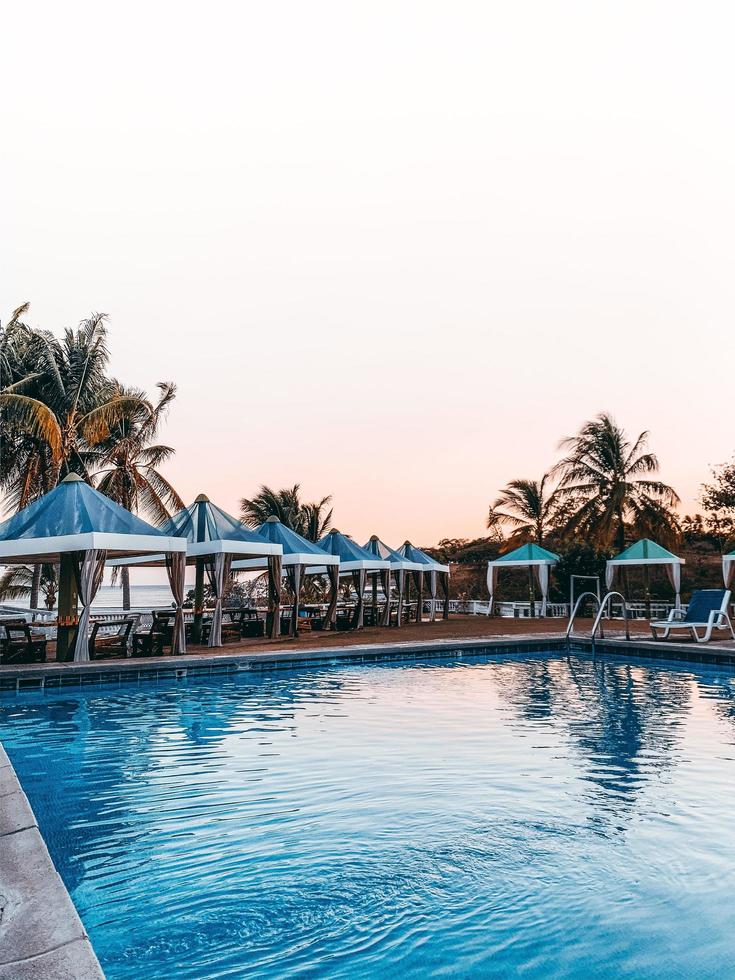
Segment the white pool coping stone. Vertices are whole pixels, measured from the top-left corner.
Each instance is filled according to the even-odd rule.
[[[94,951],[69,894],[54,866],[30,805],[5,750],[0,744],[0,980],[104,980],[104,976]]]

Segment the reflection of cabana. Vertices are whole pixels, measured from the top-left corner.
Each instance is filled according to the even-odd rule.
[[[283,551],[282,566],[294,598],[294,604],[290,627],[291,635],[298,635],[298,608],[305,574],[327,574],[330,582],[330,591],[328,609],[324,624],[330,628],[335,619],[339,584],[339,558],[333,555],[329,555],[316,544],[308,540],[281,523],[277,517],[271,516],[256,530],[259,535],[274,544],[280,545]],[[266,566],[262,559],[248,559],[232,563],[232,571],[257,571],[264,570]],[[274,617],[280,618],[280,608],[274,608]]]
[[[28,506],[0,525],[0,564],[60,564],[57,645],[57,660],[67,660],[74,636],[73,661],[89,661],[88,638],[91,606],[102,580],[105,564],[108,559],[150,554],[152,551],[161,552],[176,605],[172,653],[185,653],[183,609],[186,543],[183,538],[166,534],[146,523],[91,487],[75,474],[70,474],[53,490]],[[77,616],[79,598],[82,604],[81,617]]]
[[[728,589],[735,590],[735,551],[723,556],[722,560],[723,564],[723,576],[726,588]]]
[[[221,634],[223,597],[230,575],[231,564],[234,557],[240,558],[265,556],[269,577],[269,597],[275,605],[274,591],[280,590],[282,549],[253,531],[212,503],[206,495],[200,494],[192,504],[173,515],[161,528],[162,533],[184,537],[187,543],[187,563],[196,567],[194,607],[193,642],[200,642],[201,638],[204,603],[204,576],[206,572],[215,602],[208,644],[211,648],[222,646]],[[164,563],[164,556],[156,554],[140,559],[125,559],[111,564],[131,566],[156,566]]]
[[[488,610],[488,615],[492,615],[494,596],[498,573],[501,569],[515,567],[526,567],[529,571],[529,577],[535,574],[542,595],[541,616],[546,616],[547,606],[550,568],[559,561],[559,556],[547,550],[535,543],[528,543],[517,548],[488,563],[487,584],[490,596]],[[530,610],[533,616],[532,588],[533,579],[530,578],[531,603]]]
[[[383,590],[386,596],[386,608],[380,625],[388,625],[387,618],[390,614],[390,564],[387,560],[378,558],[374,554],[358,545],[349,537],[334,529],[318,541],[319,546],[326,552],[339,558],[339,576],[349,575],[357,595],[357,603],[353,620],[353,628],[362,628],[364,616],[364,593],[368,574],[372,574],[375,586],[379,575]]]
[[[364,547],[369,552],[378,558],[388,560],[398,594],[398,604],[396,622],[397,627],[402,626],[402,610],[406,579],[406,572],[421,572],[422,566],[417,562],[410,561],[397,551],[391,548],[379,539],[377,535],[373,535]],[[389,591],[381,625],[390,625],[390,593]]]
[[[677,610],[680,606],[681,576],[681,567],[685,561],[649,539],[642,539],[627,548],[617,556],[606,563],[606,583],[608,590],[612,588],[617,571],[636,566],[643,566],[646,574],[646,602],[650,604],[650,597],[648,583],[648,571],[651,566],[663,566],[667,574],[676,596],[675,603]]]
[[[444,595],[443,619],[449,619],[449,579],[450,569],[448,565],[441,564],[424,552],[406,541],[398,550],[401,555],[408,560],[417,563],[420,567],[420,571],[415,571],[413,576],[418,596],[417,624],[422,622],[422,612],[424,576],[428,576],[429,589],[431,598],[431,621],[435,621],[435,609],[437,589],[437,582],[440,581]]]

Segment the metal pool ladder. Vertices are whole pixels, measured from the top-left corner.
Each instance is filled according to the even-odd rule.
[[[593,657],[595,653],[595,639],[599,628],[600,636],[604,638],[604,629],[602,623],[602,618],[607,608],[608,612],[612,597],[619,597],[622,603],[623,617],[625,625],[625,637],[629,642],[630,636],[628,615],[625,597],[617,591],[608,591],[601,601],[596,594],[588,591],[581,594],[578,598],[570,617],[565,636],[567,651],[569,652],[575,619],[582,603],[587,598],[591,598],[597,603],[598,609],[590,635]]]

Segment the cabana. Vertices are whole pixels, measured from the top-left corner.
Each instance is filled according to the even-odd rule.
[[[450,569],[448,565],[441,564],[420,549],[414,547],[408,539],[398,550],[401,555],[408,560],[414,562],[420,566],[420,570],[413,573],[418,596],[417,624],[422,622],[423,591],[424,575],[428,575],[430,594],[432,602],[431,607],[431,622],[435,620],[436,615],[435,606],[438,580],[440,580],[444,597],[443,619],[449,619],[449,579]]]
[[[339,558],[335,555],[328,554],[316,544],[308,540],[281,523],[277,517],[271,516],[255,531],[262,537],[274,544],[280,545],[283,551],[282,566],[292,592],[295,598],[290,627],[291,636],[296,636],[298,632],[298,609],[304,577],[308,574],[327,574],[330,582],[330,594],[325,624],[331,627],[335,619],[338,596],[339,578]],[[266,566],[262,559],[237,560],[232,563],[232,571],[257,571],[264,570]],[[278,604],[273,613],[274,618],[280,619],[280,594]]]
[[[648,583],[648,573],[650,566],[663,566],[668,576],[675,593],[675,608],[679,609],[681,604],[680,594],[681,588],[681,566],[686,562],[650,539],[641,539],[630,546],[614,558],[607,561],[606,566],[606,584],[608,591],[612,588],[617,571],[636,566],[643,566],[646,574],[646,601],[650,606],[650,597]]]
[[[726,589],[730,589],[735,591],[735,551],[723,556],[722,562],[723,564],[723,576]]]
[[[546,616],[548,595],[549,577],[550,569],[560,560],[559,556],[534,543],[527,543],[499,557],[493,561],[488,561],[487,584],[490,597],[488,609],[488,615],[492,615],[495,588],[497,581],[498,573],[501,569],[513,567],[528,567],[530,586],[530,612],[533,617],[532,584],[532,577],[535,573],[542,596],[541,613],[542,617]]]
[[[351,576],[352,584],[357,594],[357,603],[352,628],[362,629],[364,620],[364,594],[368,573],[373,575],[374,597],[377,590],[377,581],[379,576],[386,599],[386,608],[388,618],[390,614],[390,561],[376,557],[372,552],[363,548],[347,536],[333,528],[317,544],[325,551],[339,558],[339,576]],[[385,610],[380,625],[387,625]]]
[[[180,536],[186,539],[186,563],[196,567],[192,642],[201,642],[204,601],[204,577],[206,573],[215,601],[208,643],[210,647],[222,647],[222,610],[224,593],[229,579],[233,558],[265,557],[269,578],[269,606],[281,603],[275,597],[276,591],[280,592],[282,548],[246,527],[239,521],[212,503],[206,495],[200,494],[192,504],[173,515],[161,528],[162,533]],[[164,555],[154,554],[141,559],[125,559],[111,563],[117,566],[156,566],[164,564]],[[271,624],[271,636],[279,634],[274,632]]]
[[[0,525],[0,564],[58,564],[60,569],[56,660],[89,661],[88,638],[91,606],[102,580],[105,564],[108,559],[145,555],[153,551],[160,552],[166,568],[176,607],[172,646],[172,653],[185,653],[183,609],[186,541],[181,537],[160,531],[121,507],[86,483],[77,474],[69,474],[55,489],[35,501]],[[82,603],[82,613],[78,618],[78,601]]]
[[[397,551],[391,548],[381,541],[377,535],[373,535],[364,547],[369,552],[378,558],[387,560],[394,578],[398,595],[398,604],[396,622],[396,627],[402,627],[402,611],[406,572],[422,572],[422,564],[407,559]],[[390,590],[386,596],[387,600],[381,625],[385,626],[390,625]]]

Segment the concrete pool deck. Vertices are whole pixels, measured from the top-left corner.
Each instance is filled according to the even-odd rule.
[[[0,980],[101,980],[104,975],[74,905],[51,859],[31,808],[4,749],[0,745]]]

